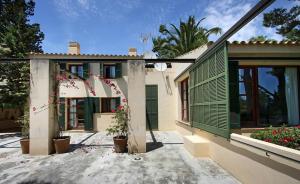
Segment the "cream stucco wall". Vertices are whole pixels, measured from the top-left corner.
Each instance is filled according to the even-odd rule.
[[[127,63],[122,63],[122,78],[116,79],[110,79],[115,85],[118,90],[120,90],[121,94],[116,94],[115,90],[107,85],[104,80],[99,79],[99,63],[90,63],[90,76],[86,83],[79,79],[74,79],[74,86],[72,87],[68,81],[60,82],[60,97],[69,98],[96,97],[117,97],[121,96],[121,99],[125,98],[127,99],[128,95],[127,85],[128,85]],[[175,120],[177,109],[176,107],[177,89],[175,85],[174,79],[176,75],[176,68],[172,63],[172,68],[168,68],[166,71],[162,72],[155,69],[146,69],[145,76],[145,81],[146,85],[158,85],[158,126],[159,130],[174,130],[175,128],[174,120]],[[111,123],[113,114],[102,113],[94,114],[94,131],[102,131],[106,129]],[[90,86],[95,91],[95,95],[91,93],[91,89],[87,86]],[[125,103],[121,100],[121,104]]]
[[[176,102],[177,94],[175,85],[174,80],[175,73],[174,69],[166,69],[168,70],[162,72],[158,71],[155,70],[157,69],[147,69],[146,76],[146,85],[158,85],[158,129],[161,130],[174,130],[175,126],[174,122],[176,115]]]
[[[184,136],[189,135],[196,135],[206,139],[210,142],[209,145],[209,157],[211,158],[221,166],[233,175],[240,181],[247,184],[257,183],[274,184],[280,184],[285,183],[294,184],[299,183],[300,179],[299,170],[295,168],[285,164],[275,161],[271,159],[266,156],[259,155],[254,153],[256,151],[247,150],[234,145],[230,143],[230,141],[222,137],[217,136],[201,130],[190,127],[181,123],[177,123],[176,128],[179,133]],[[250,149],[256,149],[254,148],[248,147]]]

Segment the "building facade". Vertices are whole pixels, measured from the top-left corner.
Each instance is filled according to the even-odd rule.
[[[129,49],[128,55],[124,56],[107,56],[107,62],[94,63],[92,62],[87,63],[79,61],[93,56],[89,55],[80,55],[80,47],[78,43],[70,42],[68,54],[59,56],[56,54],[51,54],[46,57],[55,61],[55,58],[68,57],[72,58],[77,61],[72,63],[72,59],[65,62],[60,62],[59,91],[59,121],[60,127],[64,130],[78,130],[103,131],[112,124],[114,113],[119,105],[123,105],[127,104],[128,90],[128,83],[127,62],[123,59],[142,59],[142,56],[137,56],[136,49]],[[174,79],[175,77],[175,70],[169,65],[165,71],[159,71],[152,67],[145,69],[146,99],[146,112],[147,128],[154,130],[175,130],[174,118],[176,114],[176,109],[171,107],[176,107],[176,96]],[[111,62],[109,59],[117,60],[117,57],[121,60],[117,62]],[[37,57],[45,57],[45,54],[42,54]]]
[[[236,130],[245,132],[250,129],[255,128],[259,128],[272,126],[276,127],[284,125],[291,126],[299,125],[299,104],[300,66],[300,42],[227,42],[225,46],[219,48],[208,58],[194,65],[179,69],[180,74],[175,79],[179,91],[178,98],[177,123],[183,123],[198,128],[226,137],[232,132]],[[204,46],[179,57],[180,58],[197,58],[206,50],[206,46]]]

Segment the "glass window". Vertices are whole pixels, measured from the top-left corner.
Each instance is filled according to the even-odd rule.
[[[258,92],[259,98],[258,96],[259,106],[259,124],[263,126],[267,126],[271,125],[278,126],[283,123],[287,123],[287,107],[285,89],[285,67],[258,67]]]
[[[83,78],[83,65],[70,65],[70,72],[74,75],[70,78],[76,78],[78,77]]]
[[[255,110],[254,105],[253,86],[254,86],[253,75],[254,71],[253,68],[243,68],[239,69],[239,95],[240,113],[241,125],[242,127],[253,126],[253,125],[255,121]]]
[[[189,113],[188,109],[189,110],[188,91],[188,78],[184,80],[181,83],[181,103],[182,119],[184,121],[189,121]]]
[[[104,78],[116,78],[116,65],[105,65],[103,66],[104,70]]]
[[[110,112],[114,112],[118,109],[117,108],[120,104],[120,98],[118,97],[114,98],[101,98],[101,112],[104,113]]]

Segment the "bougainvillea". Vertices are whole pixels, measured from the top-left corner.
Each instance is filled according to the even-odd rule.
[[[257,131],[251,134],[251,137],[257,139],[283,146],[295,149],[300,150],[300,126],[296,126],[298,127],[286,127],[274,128],[272,127]]]

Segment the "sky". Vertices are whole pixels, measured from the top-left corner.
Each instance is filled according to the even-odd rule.
[[[36,0],[35,15],[29,20],[33,23],[39,23],[41,28],[45,35],[45,38],[42,45],[44,52],[51,53],[67,53],[68,41],[76,41],[80,43],[81,49],[81,53],[90,54],[128,54],[128,49],[132,47],[137,48],[138,54],[149,53],[152,47],[152,37],[159,35],[158,31],[160,23],[167,25],[171,23],[178,25],[179,20],[187,20],[189,15],[195,16],[197,20],[205,18],[201,25],[207,29],[217,26],[221,28],[223,33],[225,32],[248,11],[259,1],[257,0]],[[266,28],[262,26],[262,13],[232,37],[230,41],[237,40],[241,41],[246,40],[253,36],[264,35],[277,40],[282,40],[281,36],[277,34],[275,29],[271,28]],[[283,0],[277,0],[263,12],[267,12],[276,7],[282,7],[289,8],[296,4],[300,4],[300,0],[293,1]],[[219,36],[211,36],[209,40],[216,40]]]

